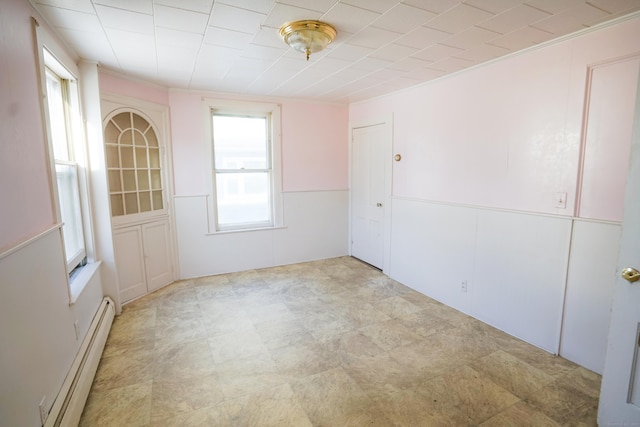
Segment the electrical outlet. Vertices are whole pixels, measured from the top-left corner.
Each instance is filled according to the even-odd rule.
[[[466,293],[467,291],[467,281],[465,280],[461,282],[461,291]]]
[[[40,417],[42,425],[44,425],[48,415],[48,411],[47,411],[45,402],[46,400],[46,396],[47,395],[43,396],[39,405],[39,409]]]
[[[567,193],[565,192],[556,192],[555,195],[555,207],[557,208],[564,209],[566,208],[567,198]]]

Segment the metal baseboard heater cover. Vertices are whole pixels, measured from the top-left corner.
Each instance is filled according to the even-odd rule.
[[[44,427],[71,426],[76,427],[79,422],[105,345],[115,314],[115,307],[113,301],[106,296],[101,303],[96,313],[68,374],[45,422]]]

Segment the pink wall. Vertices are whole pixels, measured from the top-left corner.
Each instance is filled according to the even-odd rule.
[[[283,102],[282,109],[283,167],[283,191],[340,190],[348,188],[348,107],[343,105],[314,104],[309,102]]]
[[[142,100],[164,105],[168,105],[168,93],[167,89],[149,84],[141,83],[116,76],[107,72],[100,72],[100,87],[101,91],[127,96]]]
[[[283,191],[308,191],[339,190],[348,189],[348,106],[292,101],[281,101]],[[209,179],[204,158],[204,129],[201,94],[178,91],[170,91],[169,96],[171,115],[175,195],[197,195],[206,193],[206,180]]]
[[[359,121],[389,113],[394,113],[394,152],[402,154],[402,161],[394,164],[394,195],[422,199],[572,216],[575,202],[580,146],[580,137],[587,70],[588,66],[640,51],[640,20],[635,19],[561,43],[520,55],[390,96],[350,106],[350,120]],[[568,192],[567,209],[555,208],[555,192]]]
[[[46,142],[43,131],[37,69],[34,52],[35,42],[33,38],[31,20],[32,10],[26,1],[1,1],[0,6],[0,78],[0,252],[9,248],[22,241],[39,233],[54,223],[46,155]]]

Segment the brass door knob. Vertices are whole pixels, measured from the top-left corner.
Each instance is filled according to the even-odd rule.
[[[640,271],[634,268],[630,267],[623,269],[621,275],[624,279],[632,283],[637,281],[640,280]]]

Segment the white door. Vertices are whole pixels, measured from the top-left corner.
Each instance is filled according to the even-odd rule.
[[[142,236],[140,227],[136,226],[113,231],[113,239],[119,289],[121,302],[126,302],[141,296],[147,293],[147,287],[145,270],[144,265],[144,250]]]
[[[627,180],[624,215],[622,227],[622,235],[618,259],[618,276],[616,280],[609,332],[607,351],[600,400],[598,417],[599,425],[640,425],[640,346],[639,342],[640,324],[640,281],[630,282],[622,277],[621,273],[627,268],[640,270],[640,93],[636,99],[630,163]],[[640,92],[640,79],[637,91]]]
[[[352,129],[351,222],[351,255],[378,268],[383,269],[384,256],[385,192],[385,147],[387,134],[384,124]]]

